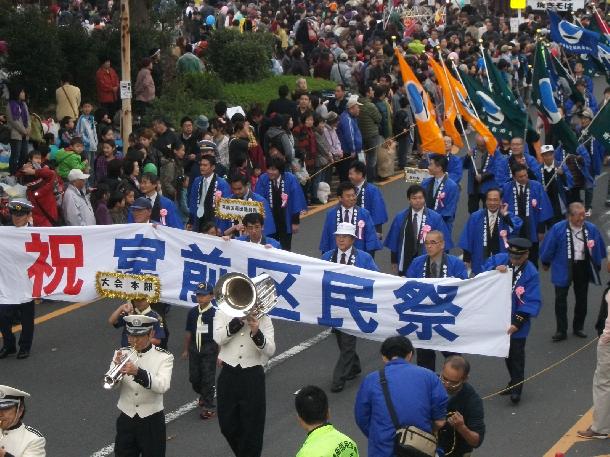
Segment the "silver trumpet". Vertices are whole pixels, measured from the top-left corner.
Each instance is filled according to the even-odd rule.
[[[278,299],[276,289],[275,281],[267,274],[262,274],[252,279],[245,275],[240,273],[229,273],[220,278],[214,288],[214,296],[219,309],[231,317],[253,317],[258,320],[264,315],[271,311],[277,304]]]
[[[103,378],[103,389],[109,390],[115,387],[122,379],[124,375],[121,370],[133,357],[137,355],[137,352],[135,348],[131,348],[129,352],[123,355],[123,357],[120,363],[116,364],[107,371]]]

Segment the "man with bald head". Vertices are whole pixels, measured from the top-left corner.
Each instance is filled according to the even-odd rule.
[[[599,231],[595,225],[585,220],[585,206],[579,202],[569,204],[567,219],[554,225],[547,234],[542,244],[540,257],[544,271],[551,268],[551,279],[555,287],[555,310],[557,325],[557,330],[552,339],[557,342],[567,339],[567,298],[570,286],[574,287],[575,302],[574,317],[572,327],[574,335],[583,338],[588,337],[583,331],[587,310],[588,288],[589,282],[600,285],[599,272],[602,260],[606,257],[606,245]]]

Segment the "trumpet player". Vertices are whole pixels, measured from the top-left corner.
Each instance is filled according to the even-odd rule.
[[[217,381],[217,411],[220,429],[236,457],[260,457],[262,450],[266,410],[264,365],[275,352],[274,327],[269,315],[263,315],[260,319],[250,316],[239,318],[232,318],[218,309],[214,317],[213,337],[220,348],[219,358],[222,362],[222,368]]]
[[[120,396],[117,406],[121,413],[116,421],[115,457],[164,457],[166,448],[166,433],[163,400],[163,396],[170,386],[174,356],[165,350],[152,344],[151,340],[154,334],[154,326],[159,322],[155,318],[143,315],[128,315],[123,317],[128,338],[129,347],[124,348],[115,355],[111,368],[123,362],[124,354],[135,348],[136,355],[124,364],[120,371],[123,376],[120,380]]]
[[[22,419],[25,413],[25,398],[30,396],[29,394],[20,390],[4,385],[0,385],[0,457],[45,457],[46,453],[45,448],[46,440],[39,431],[22,423]]]
[[[124,347],[128,346],[128,334],[123,317],[130,315],[143,315],[154,318],[158,321],[153,327],[154,333],[151,339],[151,343],[166,350],[168,337],[163,320],[159,314],[151,308],[150,304],[145,297],[140,299],[134,299],[117,307],[108,320],[109,324],[117,328],[123,328],[121,339],[121,346]]]

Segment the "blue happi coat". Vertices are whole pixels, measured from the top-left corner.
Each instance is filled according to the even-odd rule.
[[[197,212],[200,201],[203,181],[203,176],[197,176],[189,188],[188,196],[188,206],[190,218],[195,226],[195,230],[198,230],[199,219],[197,216]],[[221,195],[221,198],[227,198],[231,193],[230,187],[226,180],[216,174],[215,173],[213,184],[209,185],[213,188],[212,192],[220,191]],[[211,192],[209,188],[207,192]]]
[[[527,238],[534,243],[538,243],[537,226],[553,217],[553,211],[551,203],[542,185],[536,181],[529,180],[528,184],[530,189],[529,204],[529,213]],[[503,202],[508,203],[510,212],[514,214],[518,214],[518,209],[515,204],[513,190],[517,184],[512,180],[503,186]],[[523,221],[525,216],[518,215]]]
[[[464,163],[463,165],[464,158],[460,157],[455,154],[448,154],[448,160],[447,173],[450,179],[459,186],[463,175]],[[429,163],[427,157],[423,157],[425,158],[419,162],[419,168],[427,168]]]
[[[484,232],[485,220],[487,209],[480,209],[471,214],[462,232],[458,245],[462,249],[469,252],[471,257],[471,265],[472,273],[475,275],[483,271],[483,266],[489,257],[486,254],[486,250]],[[498,227],[498,235],[502,230],[506,230],[508,239],[518,236],[520,230],[522,225],[522,220],[517,216],[510,212],[506,215],[511,220],[511,225],[498,213],[499,220]],[[499,241],[500,253],[507,252],[503,241],[500,236]]]
[[[538,271],[530,261],[527,261],[518,280],[513,284],[511,317],[518,313],[532,317],[536,317],[539,313],[541,306],[541,297],[539,275]],[[502,265],[510,266],[508,253],[501,253],[491,257],[484,265],[483,271],[488,271],[495,270],[497,266]],[[511,339],[522,339],[528,336],[531,324],[531,320],[527,319],[523,324],[519,330],[511,335]],[[523,294],[519,297],[515,292],[519,287],[523,287]],[[512,274],[510,269],[506,274]]]
[[[388,221],[388,217],[385,203],[383,196],[378,187],[365,181],[365,183],[359,191],[357,195],[357,205],[365,208],[371,215],[372,221],[375,226],[384,224]],[[364,200],[364,206],[362,203]]]
[[[379,269],[371,255],[364,251],[352,247],[352,252],[355,256],[354,262],[354,266],[368,270],[375,271],[379,272]],[[332,261],[333,257],[337,255],[338,248],[329,250],[322,255],[322,260],[328,261]]]
[[[263,245],[270,245],[274,248],[278,249],[282,249],[280,244],[278,240],[273,239],[275,238],[267,237],[263,235],[263,237],[260,244]],[[241,241],[251,242],[250,237],[246,235],[243,235],[238,237],[237,236],[236,240]]]
[[[464,262],[459,258],[455,256],[447,254],[443,259],[447,268],[446,273],[441,271],[442,277],[450,277],[462,279],[468,279],[468,273]],[[426,278],[426,263],[428,260],[428,255],[422,255],[414,259],[408,269],[406,276],[409,278]]]
[[[540,259],[543,265],[551,265],[551,280],[554,285],[560,287],[569,287],[571,278],[570,271],[570,261],[568,258],[568,221],[564,220],[553,225],[545,237],[541,245],[540,252]],[[585,229],[585,247],[589,252],[589,258],[591,262],[590,268],[596,269],[590,272],[590,281],[593,283],[601,267],[601,262],[606,256],[606,245],[599,231],[596,226],[585,220],[584,231]],[[587,249],[586,242],[593,241],[594,246]]]
[[[405,219],[411,216],[411,210],[408,208],[399,213],[395,216],[385,240],[384,244],[391,252],[397,256],[397,264],[400,266],[402,262],[402,257],[404,253],[402,248],[403,244]],[[425,224],[430,226],[431,230],[437,230],[443,233],[445,241],[445,248],[447,251],[453,247],[450,235],[445,223],[440,215],[433,210],[425,208],[424,211],[426,218]],[[423,239],[420,238],[421,252],[423,252]]]
[[[592,167],[591,158],[588,151],[581,145],[577,148],[576,153],[577,156],[582,158],[583,162],[582,166],[577,163],[579,169],[583,175],[585,182],[585,187],[590,188],[594,186],[594,177],[591,172]],[[566,163],[563,163],[562,168],[564,177],[563,181],[567,189],[572,189],[574,186],[574,180],[573,175]],[[563,149],[560,145],[555,151],[555,160],[560,163],[562,163],[566,157]]]
[[[285,172],[281,174],[284,181],[284,192],[289,196],[284,210],[284,215],[286,222],[287,233],[292,233],[292,218],[303,211],[307,210],[307,203],[301,187],[296,177],[291,172]],[[270,207],[272,204],[270,192],[270,180],[268,174],[264,173],[259,178],[255,187],[255,193],[266,199]]]
[[[373,222],[370,214],[366,209],[356,206],[352,210],[357,210],[356,228],[357,236],[360,231],[358,224],[363,222],[362,233],[362,237],[356,239],[354,246],[358,249],[369,252],[379,250],[383,247],[377,236]],[[334,233],[337,228],[337,212],[343,208],[340,204],[327,211],[325,221],[322,232],[319,246],[319,250],[323,253],[336,248],[335,236]]]
[[[249,191],[241,200],[252,201],[257,201],[263,203],[264,211],[264,220],[263,235],[269,235],[274,234],[276,231],[275,225],[271,210],[266,199],[253,192]],[[223,220],[216,218],[216,227],[221,230],[221,234],[232,226],[234,221],[228,220]],[[227,197],[231,199],[240,199],[234,194]]]
[[[512,173],[510,168],[509,155],[500,154],[496,153],[496,158],[494,166],[494,172],[497,184],[500,188],[512,180]],[[541,181],[539,162],[531,155],[524,152],[524,155],[526,159],[526,167],[533,172],[536,177],[537,181]]]
[[[459,199],[460,188],[447,174],[443,184],[439,185],[434,201],[433,206],[428,209],[432,209],[441,215],[447,227],[449,234],[452,234],[452,228]],[[428,204],[428,197],[429,191],[433,191],[435,177],[430,177],[423,180],[421,185],[426,191],[426,199]],[[443,199],[441,194],[445,194]]]
[[[168,198],[158,194],[154,205],[159,205],[159,210],[167,210],[167,214],[164,218],[159,216],[159,221],[154,223],[157,223],[166,226],[180,229],[184,229],[184,224],[178,212],[178,210],[174,202]],[[127,223],[134,223],[132,212],[130,208],[128,212]]]
[[[484,157],[481,170],[478,170],[482,177],[482,180],[479,185],[477,191],[480,194],[484,194],[490,189],[498,186],[495,177],[495,165],[497,153],[493,155],[489,155],[486,151]],[[468,171],[468,179],[467,190],[469,195],[474,194],[475,192],[475,168],[473,164],[473,160],[476,162],[478,155],[483,153],[475,148],[473,148],[472,153],[473,154],[472,159],[466,155],[463,160],[463,167]]]

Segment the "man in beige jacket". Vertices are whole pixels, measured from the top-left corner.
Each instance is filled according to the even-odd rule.
[[[68,116],[76,121],[79,116],[79,109],[81,102],[81,92],[79,88],[71,84],[71,76],[67,74],[63,74],[61,82],[61,86],[56,90],[56,120],[61,121],[64,117]]]

